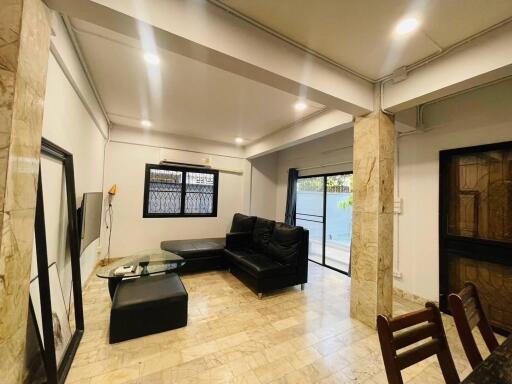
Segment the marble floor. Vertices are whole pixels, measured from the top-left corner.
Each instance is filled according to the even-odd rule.
[[[187,383],[245,383],[249,384],[286,383],[386,383],[378,339],[375,331],[349,317],[350,279],[343,275],[310,262],[309,281],[304,292],[297,288],[288,289],[266,296],[261,300],[228,272],[220,271],[184,276],[182,279],[189,293],[189,325],[184,328],[112,345],[108,345],[108,332],[110,301],[105,280],[92,277],[84,291],[85,333],[66,383],[92,384]],[[443,383],[435,357],[404,370],[404,380],[409,383]],[[443,317],[453,356],[461,378],[465,377],[471,370],[464,354],[451,318]],[[398,314],[417,309],[419,305],[397,298],[393,310]]]

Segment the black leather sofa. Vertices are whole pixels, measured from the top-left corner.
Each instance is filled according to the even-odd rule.
[[[260,296],[264,292],[301,284],[302,290],[307,280],[309,232],[301,227],[296,227],[266,219],[238,213],[234,215],[230,232],[223,238],[180,240],[165,241],[161,242],[161,249],[175,253],[187,260],[184,266],[180,269],[179,273],[198,272],[221,268],[229,268],[232,273]]]
[[[226,236],[226,247],[224,251],[231,273],[237,277],[261,297],[264,292],[300,284],[302,289],[307,281],[309,232],[301,227],[284,224],[262,218],[246,216],[241,214],[235,214],[231,230]]]

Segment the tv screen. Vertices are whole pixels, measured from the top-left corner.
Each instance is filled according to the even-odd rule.
[[[79,214],[80,232],[81,237],[80,248],[80,254],[96,239],[100,236],[102,212],[102,208],[103,196],[102,192],[87,192],[89,193],[84,193],[82,203]]]

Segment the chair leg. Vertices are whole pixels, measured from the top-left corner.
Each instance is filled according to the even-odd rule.
[[[305,285],[303,282],[301,285],[301,291],[304,291],[305,287]]]
[[[259,293],[258,294],[258,299],[261,300],[263,295],[261,292]]]

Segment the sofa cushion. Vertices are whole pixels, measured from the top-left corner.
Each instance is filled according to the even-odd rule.
[[[282,223],[276,223],[266,251],[272,259],[284,264],[296,264],[303,236],[304,231],[302,227],[292,226]]]
[[[221,254],[225,246],[225,238],[206,238],[204,239],[178,240],[161,241],[161,249],[174,253],[186,259],[191,259],[195,258],[208,257],[214,255]]]
[[[230,251],[226,250],[227,255],[228,254],[232,264],[241,269],[258,278],[261,278],[291,273],[295,271],[288,266],[283,265],[273,260],[269,257],[261,253],[252,253],[249,251]]]
[[[245,249],[235,250],[225,248],[224,253],[226,257],[229,261],[236,262],[245,257],[247,257],[254,254],[255,253],[251,250],[249,249]]]
[[[275,221],[269,220],[262,218],[258,217],[255,223],[252,235],[252,247],[258,252],[265,252],[273,231],[275,223]]]
[[[230,232],[252,232],[256,220],[256,216],[248,216],[240,213],[236,213],[233,218],[232,224]]]

